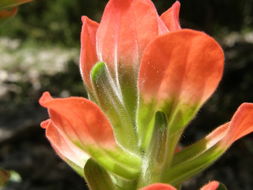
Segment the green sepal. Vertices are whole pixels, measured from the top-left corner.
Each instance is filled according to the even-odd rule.
[[[163,112],[159,111],[155,113],[154,129],[153,127],[152,137],[148,147],[144,155],[144,163],[142,169],[142,173],[139,184],[141,188],[142,187],[153,183],[162,182],[163,178],[171,168],[171,162],[173,158],[177,144],[181,136],[182,131],[180,131],[171,135],[169,131],[169,125],[167,115]]]
[[[191,104],[184,104],[178,100],[173,100],[175,101],[168,101],[168,103],[165,103],[163,107],[160,109],[167,115],[168,119],[168,126],[170,135],[172,136],[180,131],[184,130],[192,120],[195,116],[200,108],[201,107],[197,104],[189,105]]]
[[[93,87],[93,91],[92,93],[96,102],[108,117],[112,125],[116,139],[120,145],[129,150],[137,153],[137,138],[133,121],[132,121],[127,109],[124,105],[122,96],[120,91],[115,83],[111,77],[110,73],[105,63],[99,62],[91,69],[91,79]]]
[[[181,163],[187,160],[194,159],[194,157],[197,157],[204,152],[208,150],[207,147],[207,141],[206,139],[202,139],[189,146],[184,148],[184,149],[177,153],[175,155],[172,162],[172,165],[176,165]]]
[[[153,133],[151,141],[147,150],[144,154],[143,160],[143,165],[139,182],[138,186],[143,187],[150,184],[158,182],[161,180],[162,171],[166,163],[168,150],[166,146],[168,138],[167,137],[167,120],[165,114],[162,112],[157,112],[155,117],[155,121]]]
[[[172,163],[172,165],[176,165],[186,161],[186,160],[190,160],[195,158],[207,151],[220,142],[221,142],[225,135],[226,135],[228,128],[227,129],[228,123],[225,123],[214,130],[206,136],[205,137],[190,145],[186,147],[185,147],[180,151],[176,153],[175,154]]]
[[[105,71],[106,67],[106,66],[103,62],[100,62],[96,63],[93,67],[91,71],[91,75],[89,76],[91,76],[91,80],[94,81],[98,81]]]
[[[63,160],[78,174],[82,177],[84,177],[83,168],[82,168],[73,162],[65,158]]]
[[[94,190],[115,190],[112,180],[108,172],[102,167],[92,159],[89,159],[86,163],[84,169],[84,177],[87,183],[88,183],[89,189]]]
[[[203,153],[193,158],[177,164],[171,167],[163,177],[163,178],[162,182],[167,183],[174,185],[174,186],[179,185],[186,180],[201,172],[212,164],[223,154],[225,150],[220,147],[218,143],[216,145],[212,147]]]
[[[103,149],[99,147],[90,146],[85,148],[87,152],[91,157],[95,161],[109,172],[113,174],[117,175],[123,178],[131,180],[136,178],[139,175],[140,161],[138,157],[125,151],[118,147],[116,147],[109,149]]]
[[[147,151],[146,150],[151,139],[154,123],[155,115],[158,110],[166,114],[168,125],[167,123],[168,133],[169,136],[176,136],[182,132],[186,128],[190,121],[194,118],[200,107],[198,104],[191,105],[189,104],[184,104],[177,99],[173,99],[165,101],[161,104],[159,106],[155,100],[149,100],[149,102],[145,102],[145,100],[140,97],[139,102],[137,114],[137,128],[139,139],[139,145],[143,151]]]
[[[125,179],[117,176],[113,176],[114,181],[113,179],[113,181],[116,189],[119,190],[131,190],[136,189],[137,184],[136,179],[130,180]]]
[[[151,140],[155,123],[155,119],[154,106],[154,102],[148,103],[150,104],[145,104],[143,100],[140,98],[139,100],[137,112],[137,131],[139,140],[138,144],[142,152],[146,152]]]
[[[119,68],[118,75],[118,83],[122,96],[123,103],[128,113],[130,118],[134,125],[135,125],[136,121],[136,113],[138,96],[137,87],[137,71],[136,73],[132,67],[128,68],[127,66],[123,68]]]

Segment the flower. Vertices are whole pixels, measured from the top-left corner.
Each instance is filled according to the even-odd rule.
[[[140,190],[176,190],[176,188],[172,186],[167,184],[157,183],[158,184],[153,184],[145,187]],[[213,182],[210,182],[201,188],[200,190],[218,190],[218,189],[220,185],[220,183],[216,181],[211,181]]]
[[[90,156],[96,158],[97,162],[118,175],[122,175],[127,178],[134,175],[135,171],[132,167],[136,167],[138,164],[138,159],[136,162],[133,156],[126,153],[117,145],[113,136],[113,133],[111,125],[106,117],[97,105],[86,99],[77,97],[63,98],[59,98],[53,99],[48,92],[45,92],[39,101],[42,106],[48,109],[50,119],[47,120],[41,123],[42,128],[46,129],[46,135],[53,147],[60,157],[73,167],[77,172],[83,175],[83,167]],[[130,168],[125,168],[124,164],[130,165]],[[117,165],[115,164],[120,161],[122,165]],[[113,155],[116,151],[118,155]],[[114,168],[110,168],[113,164]],[[130,170],[129,172],[125,170]]]
[[[60,98],[52,98],[48,92],[43,93],[39,103],[48,110],[50,118],[42,123],[42,127],[46,129],[46,135],[56,152],[64,160],[80,174],[84,176],[91,188],[105,186],[104,189],[117,185],[124,189],[132,189],[141,188],[151,184],[150,188],[156,188],[161,187],[173,189],[174,187],[158,183],[166,183],[177,187],[185,180],[206,168],[221,156],[235,141],[253,131],[253,103],[245,103],[240,106],[230,121],[219,127],[203,139],[179,151],[175,151],[183,131],[201,107],[215,91],[222,76],[224,64],[224,54],[219,44],[212,38],[203,32],[187,29],[182,29],[179,23],[179,16],[180,2],[175,2],[169,10],[159,16],[151,0],[110,0],[106,7],[100,24],[86,17],[82,17],[80,69],[90,100],[78,97]],[[217,183],[213,182],[203,188],[217,188]],[[91,173],[100,180],[95,183]]]

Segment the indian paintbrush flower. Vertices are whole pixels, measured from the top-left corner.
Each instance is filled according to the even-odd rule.
[[[166,12],[159,16],[151,0],[110,0],[105,9],[100,24],[84,16],[82,20],[80,68],[82,77],[90,100],[80,97],[58,98],[52,98],[48,92],[44,93],[40,100],[40,104],[48,110],[50,118],[41,124],[46,130],[46,135],[58,155],[85,178],[91,189],[122,189],[131,190],[144,187],[145,190],[166,189],[176,189],[166,183],[179,188],[183,182],[208,167],[224,153],[235,141],[253,131],[253,103],[243,103],[235,113],[230,121],[220,126],[204,138],[181,150],[176,151],[181,135],[188,124],[216,89],[222,76],[224,64],[224,55],[221,47],[216,41],[205,33],[189,29],[182,29],[179,22],[180,2],[176,2]],[[212,182],[201,189],[218,189],[219,182]]]

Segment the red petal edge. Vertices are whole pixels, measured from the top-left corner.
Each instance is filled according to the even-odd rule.
[[[184,29],[160,36],[150,43],[148,47],[145,49],[141,64],[139,75],[138,84],[140,91],[140,96],[147,101],[157,101],[162,103],[175,98],[183,102],[183,103],[195,105],[196,104],[201,105],[210,97],[216,88],[222,76],[224,63],[224,55],[222,49],[216,41],[205,33],[193,30]]]
[[[107,63],[108,67],[113,73],[117,73],[117,68],[125,67],[126,66],[134,69],[134,72],[137,72],[139,64],[140,59],[143,51],[149,42],[162,33],[168,32],[167,28],[160,18],[158,14],[152,1],[148,0],[110,0],[107,5],[104,11],[102,18],[101,23],[98,29],[97,36],[97,54],[100,61]],[[118,64],[123,65],[118,67]]]
[[[201,188],[201,190],[217,190],[217,188],[218,188],[220,183],[216,181],[211,181],[213,182],[210,182]]]
[[[170,31],[176,31],[181,29],[181,28],[179,20],[180,6],[181,6],[179,1],[176,1],[168,10],[161,15],[161,18],[169,30]]]
[[[69,161],[70,161],[78,166],[78,167],[83,168],[85,164],[85,163],[89,157],[87,154],[86,154],[79,148],[70,141],[65,135],[60,133],[54,125],[52,121],[49,119],[47,120],[42,122],[41,125],[42,127],[46,129],[46,136],[54,149],[59,156],[64,160],[68,162]]]
[[[139,190],[176,190],[176,188],[168,184],[156,183],[158,184],[153,184],[145,187]]]
[[[40,99],[39,102],[42,106],[48,109],[51,120],[57,130],[61,133],[67,136],[72,142],[80,144],[84,146],[93,144],[104,147],[105,145],[110,147],[115,145],[115,141],[110,123],[106,117],[97,105],[86,99],[78,97],[60,98],[52,98],[49,92],[45,92]],[[42,121],[42,127],[45,128],[46,124]]]
[[[92,68],[96,63],[98,59],[97,60],[96,49],[96,34],[99,24],[93,21],[87,17],[83,15],[82,20],[83,24],[82,28],[81,37],[81,44],[80,63],[80,68],[82,77],[85,83],[88,87],[91,87],[90,76],[90,72]]]
[[[226,147],[230,146],[232,143],[246,135],[252,132],[253,132],[253,103],[245,103],[241,104],[233,116],[230,123],[228,132],[222,141],[221,144]]]

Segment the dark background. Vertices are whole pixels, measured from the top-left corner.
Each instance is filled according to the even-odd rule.
[[[44,132],[39,126],[40,121],[47,117],[46,111],[39,106],[37,102],[42,92],[48,90],[55,96],[86,96],[79,72],[78,64],[79,48],[79,40],[81,24],[80,15],[86,15],[99,22],[106,0],[35,0],[34,2],[21,6],[18,14],[12,19],[0,26],[0,167],[17,171],[22,177],[22,181],[9,183],[5,190],[77,190],[85,189],[84,181],[56,156],[45,137]],[[225,51],[226,62],[223,80],[214,95],[200,111],[196,118],[188,128],[182,139],[182,143],[187,145],[202,137],[217,126],[229,120],[236,109],[243,102],[253,102],[253,10],[253,0],[182,0],[181,17],[182,28],[190,28],[204,31],[217,39]],[[224,183],[231,190],[253,190],[253,135],[249,135],[235,143],[226,154],[208,169],[196,177],[185,183],[185,190],[194,190],[211,180],[218,180]],[[154,2],[160,13],[169,8],[174,1],[168,0],[155,0]]]

